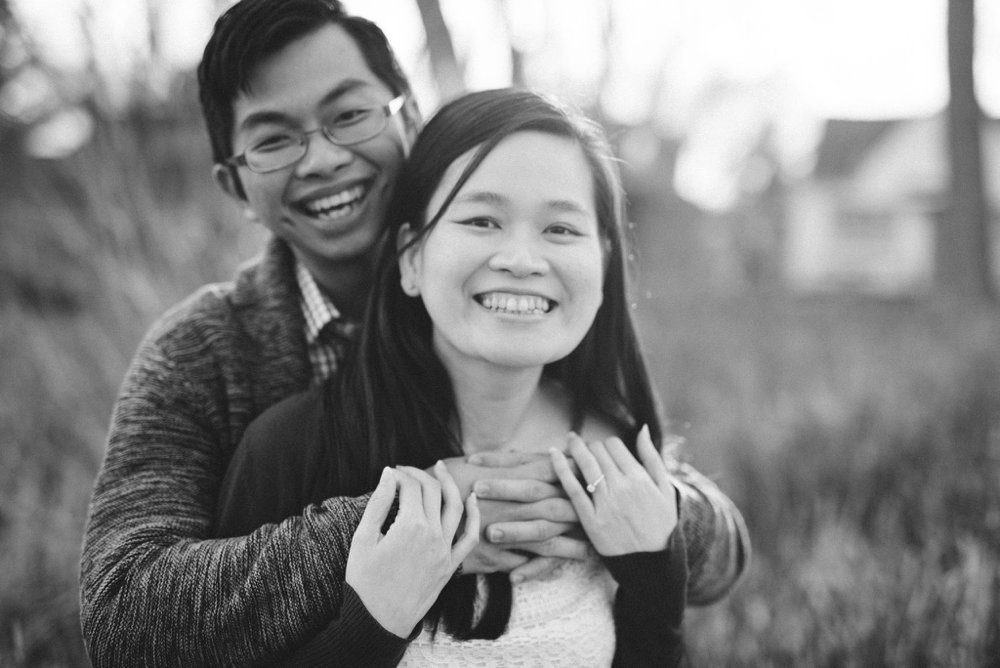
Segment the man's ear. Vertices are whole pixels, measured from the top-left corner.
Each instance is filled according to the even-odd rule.
[[[416,233],[411,227],[409,223],[404,223],[398,231],[396,242],[399,255],[400,284],[404,293],[414,298],[420,294],[420,279],[419,264],[420,242],[413,243]]]
[[[423,124],[423,118],[415,98],[412,94],[407,96],[404,102],[402,112],[408,139],[412,145]]]
[[[259,218],[256,212],[252,208],[246,196],[235,169],[225,165],[215,164],[212,171],[213,179],[223,192],[238,204],[244,217],[249,221],[253,222],[257,222]]]
[[[403,107],[399,114],[394,116],[394,124],[402,145],[404,158],[408,158],[412,146],[416,139],[422,125],[422,118],[417,104],[413,96],[409,94],[404,101]]]

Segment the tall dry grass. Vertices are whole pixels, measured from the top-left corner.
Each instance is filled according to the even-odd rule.
[[[983,666],[999,655],[1000,492],[997,417],[1000,406],[1000,320],[995,313],[935,299],[890,303],[871,300],[795,298],[782,291],[709,291],[690,287],[696,283],[659,254],[695,253],[669,225],[640,220],[644,270],[638,311],[669,416],[688,440],[687,454],[735,499],[745,514],[756,552],[747,577],[724,602],[688,615],[688,641],[695,666]],[[79,548],[90,487],[102,454],[107,423],[117,385],[144,329],[159,312],[202,283],[227,278],[238,262],[252,255],[262,236],[245,228],[209,183],[207,150],[200,130],[188,124],[173,126],[102,125],[97,142],[61,163],[8,162],[3,168],[0,238],[0,618],[0,666],[86,666],[78,626],[77,580]]]

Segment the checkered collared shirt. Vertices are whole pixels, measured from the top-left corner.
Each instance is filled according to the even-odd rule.
[[[316,385],[329,376],[338,368],[340,359],[345,355],[349,347],[357,340],[361,324],[342,315],[332,302],[321,290],[310,273],[301,262],[296,261],[295,270],[301,297],[301,305],[305,319],[306,339],[307,349],[312,370],[312,384]]]

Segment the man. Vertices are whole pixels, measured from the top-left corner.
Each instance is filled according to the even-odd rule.
[[[160,319],[145,338],[127,374],[114,412],[106,457],[95,486],[82,560],[81,617],[89,654],[95,665],[245,665],[266,662],[322,632],[338,609],[347,553],[367,498],[333,498],[277,525],[268,525],[244,537],[210,541],[218,488],[232,452],[248,424],[267,407],[334,372],[349,345],[365,298],[373,246],[380,234],[383,209],[420,117],[382,32],[367,20],[346,16],[336,0],[241,0],[219,19],[199,69],[200,93],[216,163],[214,178],[240,207],[246,219],[268,226],[274,237],[259,262],[241,271],[233,284],[207,286]],[[539,576],[559,557],[581,557],[586,545],[562,535],[575,520],[547,462],[500,455],[474,466],[458,458],[447,463],[466,494],[473,485],[481,500],[486,537],[465,564],[467,572],[512,571],[511,578]],[[704,604],[726,593],[744,568],[749,546],[738,512],[712,483],[681,466],[676,474],[691,575],[689,601]]]

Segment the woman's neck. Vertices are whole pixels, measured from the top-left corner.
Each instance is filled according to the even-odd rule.
[[[542,378],[542,368],[522,369],[503,369],[488,365],[480,366],[464,365],[450,373],[455,394],[458,417],[460,421],[464,452],[468,454],[490,450],[532,450],[544,447],[554,438],[562,437],[569,428],[568,410],[557,387]]]

